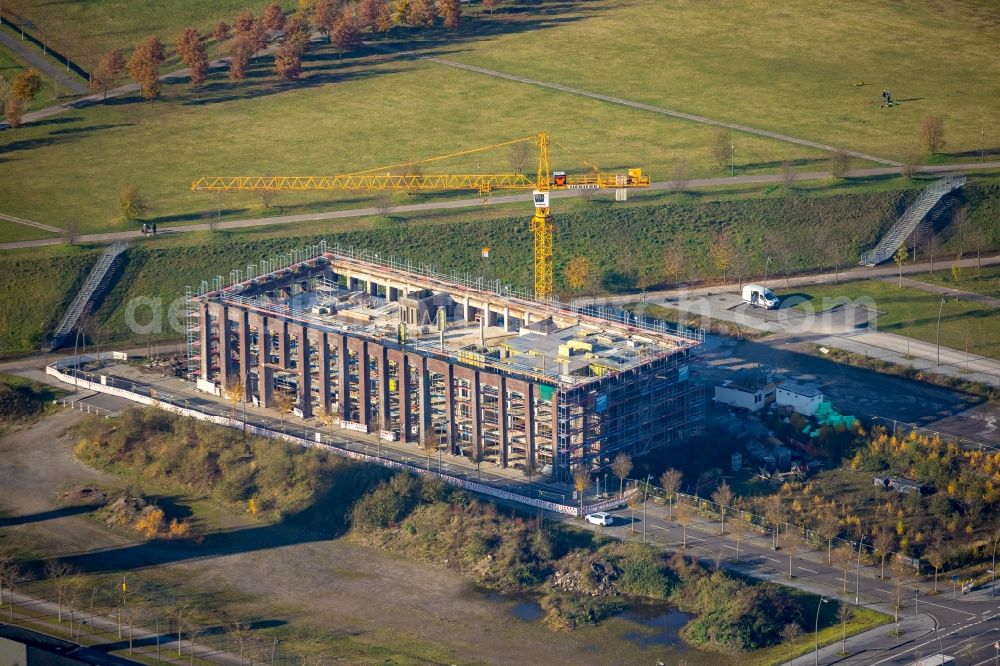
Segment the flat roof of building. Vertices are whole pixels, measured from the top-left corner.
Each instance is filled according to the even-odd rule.
[[[823,393],[819,385],[814,383],[803,383],[792,380],[784,380],[776,388],[808,398],[821,397]]]
[[[324,258],[332,260],[334,255],[328,254],[197,296],[201,300],[220,301],[273,316],[299,321],[312,328],[398,342],[405,331],[406,344],[429,355],[445,355],[462,362],[530,375],[553,382],[576,384],[612,373],[624,371],[695,346],[699,342],[683,336],[610,321],[554,304],[512,299],[519,309],[529,307],[535,321],[515,332],[458,317],[449,317],[441,334],[436,312],[431,317],[427,312],[417,324],[402,324],[401,303],[362,291],[353,290],[316,274],[326,269]],[[392,267],[399,277],[429,290],[417,298],[432,294],[450,294],[454,300],[475,291],[463,284],[449,284],[436,276],[433,281]],[[296,293],[274,288],[284,277],[299,280],[311,278],[310,290]],[[353,263],[365,268],[365,262],[349,259]],[[376,265],[369,268],[385,270],[384,266]],[[496,293],[483,294],[495,299]]]

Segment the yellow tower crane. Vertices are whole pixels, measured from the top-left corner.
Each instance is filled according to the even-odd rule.
[[[432,158],[345,174],[329,176],[230,176],[203,177],[192,183],[191,190],[215,192],[258,191],[382,191],[387,190],[422,191],[475,190],[486,197],[494,190],[532,190],[535,211],[530,225],[534,236],[534,292],[537,299],[551,299],[553,295],[553,244],[554,228],[550,206],[550,193],[555,190],[612,188],[618,190],[618,199],[624,199],[627,189],[650,186],[650,178],[639,169],[628,169],[626,173],[606,174],[589,162],[592,173],[584,175],[568,175],[562,171],[551,171],[549,159],[550,138],[547,133],[541,132],[534,136]],[[407,171],[416,164],[438,161],[524,142],[533,142],[539,153],[537,174],[534,180],[520,173],[470,174],[421,174]]]

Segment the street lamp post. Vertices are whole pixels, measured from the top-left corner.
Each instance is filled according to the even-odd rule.
[[[815,643],[814,658],[814,663],[818,666],[818,650],[819,646],[818,631],[818,621],[822,604],[828,603],[828,600],[821,596],[817,605],[817,609],[814,630]]]
[[[1000,541],[1000,529],[995,534],[992,553],[992,567],[990,572],[991,574],[991,598],[995,596],[995,581],[996,559],[996,550],[998,541]]]
[[[937,365],[940,366],[940,327],[942,314],[943,310],[943,306],[946,300],[943,297],[940,302],[939,308],[939,312],[937,320],[936,333],[937,362]]]
[[[735,149],[735,144],[733,141],[731,144],[731,175],[735,177],[735,163],[734,159]]]
[[[865,534],[862,534],[859,540],[858,545],[858,554],[856,572],[856,605],[859,605],[860,593],[860,561],[863,542]]]

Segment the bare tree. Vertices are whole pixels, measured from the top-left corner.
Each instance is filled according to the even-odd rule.
[[[796,552],[803,544],[803,540],[797,528],[795,529],[788,529],[781,535],[781,543],[783,550],[785,550],[788,557],[788,579],[794,578],[793,569],[793,557]]]
[[[671,171],[671,177],[670,181],[672,189],[678,192],[682,192],[686,190],[690,182],[690,169],[687,160],[682,157],[676,160]]]
[[[526,141],[521,141],[511,145],[509,151],[509,162],[514,171],[519,174],[524,173],[528,167],[531,152],[531,148]]]
[[[943,117],[931,115],[924,118],[918,127],[918,135],[921,145],[925,147],[928,153],[933,154],[937,153],[944,148],[946,143],[944,137],[945,131]]]
[[[938,574],[948,560],[948,552],[939,534],[926,549],[924,555],[928,562],[934,569],[934,593],[937,594],[938,590]]]
[[[79,237],[79,224],[78,220],[74,218],[69,218],[63,226],[62,235],[63,241],[69,245],[74,245],[77,241]]]
[[[275,406],[279,412],[281,425],[283,430],[284,418],[291,413],[295,403],[295,397],[290,391],[283,389],[275,390],[274,397]]]
[[[873,546],[876,554],[880,557],[881,571],[880,578],[885,578],[885,561],[888,555],[890,555],[895,545],[895,539],[892,531],[884,527],[880,527],[875,533],[873,539]]]
[[[740,558],[740,545],[747,529],[747,525],[743,518],[742,511],[737,511],[735,518],[730,524],[730,530],[733,538],[736,544],[736,561],[738,562]]]
[[[393,209],[392,200],[392,196],[390,192],[386,191],[378,194],[375,199],[375,207],[380,217],[385,218],[389,218]]]
[[[713,501],[719,505],[721,522],[720,534],[725,534],[725,517],[733,500],[733,493],[727,481],[722,481],[718,488],[713,492],[712,497]]]
[[[627,500],[627,505],[631,511],[630,524],[630,531],[634,533],[636,532],[635,525],[635,510],[641,506],[643,501],[642,497],[640,493],[632,493]]]
[[[855,555],[854,550],[849,543],[844,543],[836,548],[833,552],[833,563],[836,568],[843,572],[843,593],[847,593],[847,586],[848,574],[855,561]]]
[[[679,503],[674,511],[675,519],[682,527],[682,547],[686,549],[686,535],[688,525],[692,523],[694,518],[694,510],[692,506],[686,503]]]
[[[664,491],[668,502],[668,519],[673,519],[672,510],[673,502],[678,491],[679,491],[682,479],[682,473],[676,469],[670,468],[662,473],[660,477],[660,484]]]
[[[821,516],[817,531],[827,542],[828,548],[828,564],[832,564],[832,541],[836,538],[840,531],[840,522],[837,516],[831,511],[824,511]]]
[[[50,560],[46,562],[44,569],[46,578],[52,580],[57,590],[58,602],[58,619],[61,623],[63,619],[63,605],[65,593],[70,582],[70,578],[77,572],[70,564],[57,560]]]
[[[850,166],[850,156],[844,149],[836,149],[832,154],[830,158],[830,167],[831,175],[835,178],[841,179],[846,177]]]
[[[730,129],[726,127],[720,127],[716,129],[712,146],[712,157],[718,167],[724,171],[731,165],[733,137]]]
[[[620,479],[620,496],[623,496],[623,483],[633,468],[633,463],[631,457],[624,453],[619,453],[613,460],[611,467],[612,472]]]
[[[796,178],[791,161],[785,159],[782,163],[782,181],[785,187],[791,189],[793,186]]]

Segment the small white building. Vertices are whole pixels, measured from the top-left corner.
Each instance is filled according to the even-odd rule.
[[[814,416],[820,404],[824,399],[823,393],[817,384],[796,382],[789,379],[779,384],[776,389],[776,405],[789,407],[796,413],[810,417]]]
[[[747,410],[753,412],[759,411],[775,400],[775,388],[773,384],[769,383],[754,387],[741,385],[732,380],[725,380],[723,383],[715,386],[714,401],[718,404]]]

